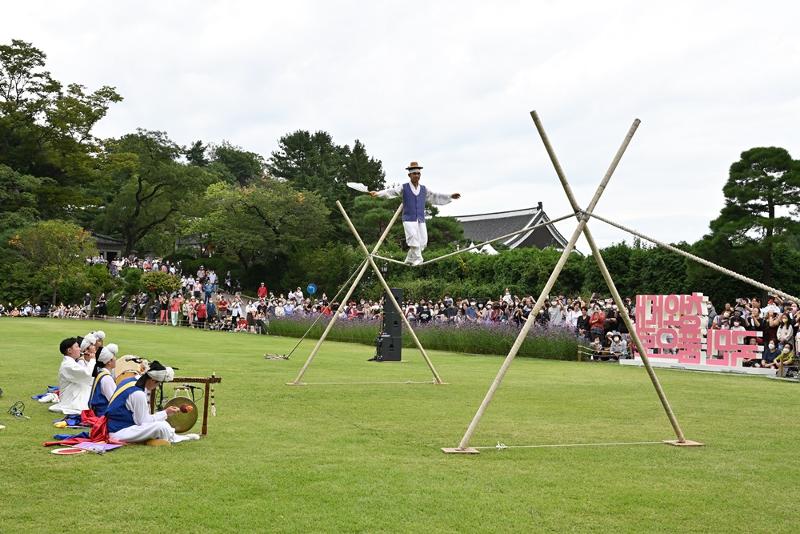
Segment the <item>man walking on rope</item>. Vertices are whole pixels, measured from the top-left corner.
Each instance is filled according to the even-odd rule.
[[[422,167],[416,162],[411,162],[407,168],[409,178],[409,182],[402,185],[380,191],[370,191],[369,194],[374,197],[391,198],[402,196],[403,204],[402,218],[406,241],[409,248],[405,263],[415,266],[423,262],[422,251],[426,248],[428,239],[425,218],[425,207],[427,202],[433,205],[441,205],[448,204],[450,200],[461,198],[459,193],[446,194],[430,192],[424,185],[419,184]]]

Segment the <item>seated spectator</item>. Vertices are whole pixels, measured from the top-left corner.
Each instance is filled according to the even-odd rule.
[[[795,354],[793,345],[790,343],[785,343],[780,352],[771,364],[765,365],[765,367],[773,368],[777,368],[781,365],[785,367],[793,364],[795,360]]]
[[[619,333],[615,333],[612,338],[612,341],[609,347],[609,351],[612,356],[617,360],[622,359],[628,359],[628,349],[627,342],[623,339]]]

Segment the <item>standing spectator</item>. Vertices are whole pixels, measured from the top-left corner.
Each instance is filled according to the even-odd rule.
[[[172,326],[178,326],[178,318],[182,305],[182,299],[179,295],[173,294],[170,304],[170,317]]]
[[[767,342],[772,341],[777,342],[777,331],[780,324],[780,320],[777,312],[767,311],[764,321],[764,337]]]
[[[161,325],[167,324],[167,315],[169,308],[169,304],[168,299],[166,294],[160,294],[159,299],[160,317],[159,317]]]
[[[101,293],[98,299],[97,304],[97,314],[102,317],[105,317],[107,314],[107,301],[105,293]]]
[[[788,314],[783,313],[779,318],[779,325],[776,331],[776,337],[780,347],[787,343],[791,343],[794,337],[794,330],[790,322]]]
[[[196,316],[197,324],[200,329],[204,329],[207,317],[207,307],[204,301],[200,300],[196,306]]]
[[[259,299],[263,299],[267,297],[268,291],[267,287],[266,287],[264,282],[261,282],[259,287],[257,291],[257,295]]]
[[[599,304],[595,304],[594,307],[593,312],[589,320],[590,332],[591,339],[599,338],[597,339],[602,339],[604,335],[604,330],[606,317]]]
[[[230,270],[229,269],[226,273],[224,283],[226,289],[229,293],[232,289],[232,279]]]
[[[581,307],[581,315],[577,318],[576,323],[577,335],[584,338],[588,341],[590,338],[590,317],[589,317],[587,308],[585,305]]]
[[[220,320],[224,320],[227,317],[229,308],[229,302],[226,300],[224,295],[220,294],[217,303],[217,307],[218,313]]]
[[[83,306],[84,312],[86,315],[90,315],[92,310],[91,307],[91,297],[90,293],[87,292],[84,297],[83,300]]]
[[[231,316],[232,320],[232,324],[237,325],[240,318],[244,318],[243,304],[240,296],[236,295],[230,305]]]

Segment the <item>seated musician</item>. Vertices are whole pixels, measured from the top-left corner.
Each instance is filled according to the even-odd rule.
[[[148,371],[137,378],[129,378],[120,383],[110,401],[106,414],[109,436],[114,439],[129,442],[142,442],[154,439],[161,439],[173,443],[188,440],[197,440],[200,436],[196,434],[178,435],[166,420],[168,416],[181,411],[177,406],[171,406],[154,414],[150,414],[148,399],[150,392],[160,383],[171,381],[174,376],[173,368],[165,367],[157,361],[153,361]]]
[[[75,415],[88,408],[88,403],[92,382],[92,371],[94,367],[95,360],[93,348],[96,340],[93,336],[88,336],[79,343],[78,338],[67,338],[60,343],[60,350],[64,357],[59,368],[59,402],[50,406],[48,410],[69,415]]]
[[[102,349],[97,357],[93,372],[94,380],[90,395],[89,408],[98,416],[104,416],[110,400],[116,390],[116,385],[112,373],[116,365],[115,352],[113,349],[117,347],[113,343]]]

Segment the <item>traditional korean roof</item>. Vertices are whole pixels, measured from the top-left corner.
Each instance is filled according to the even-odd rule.
[[[462,225],[465,238],[478,243],[490,240],[512,232],[550,220],[542,208],[542,202],[535,207],[508,211],[479,214],[454,216]],[[550,226],[538,228],[513,236],[500,242],[510,248],[525,247],[531,247],[544,248],[550,246],[558,248],[563,248],[567,245],[567,241],[554,226]]]

